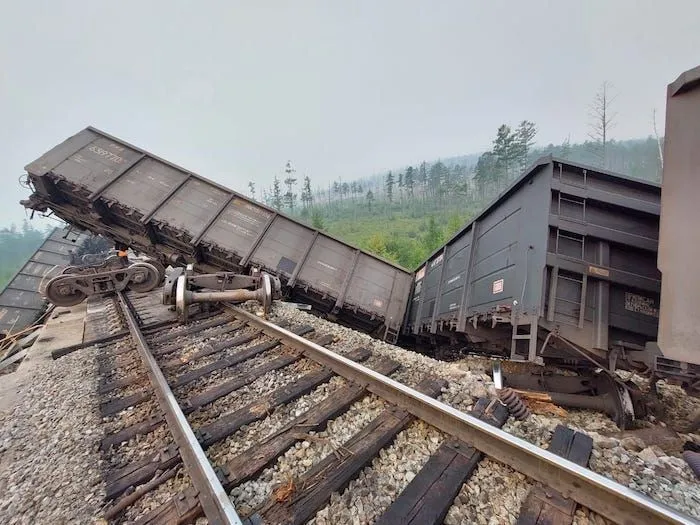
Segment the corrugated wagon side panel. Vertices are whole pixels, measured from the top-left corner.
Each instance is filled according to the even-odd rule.
[[[85,129],[69,138],[46,153],[33,162],[24,167],[28,173],[40,176],[49,172],[68,158],[90,144],[100,136],[98,134],[89,129]]]
[[[420,300],[422,296],[423,284],[426,271],[426,266],[424,265],[415,271],[412,285],[411,286],[411,290],[406,318],[404,325],[408,332],[409,333],[416,333],[418,329],[418,322],[421,304]]]
[[[4,306],[40,310],[43,306],[45,302],[44,298],[36,291],[19,290],[12,288],[10,289],[6,289],[0,297],[0,305]]]
[[[152,158],[145,158],[125,173],[106,190],[103,195],[104,199],[118,202],[122,205],[131,208],[143,216],[153,208],[154,204],[159,202],[187,177],[187,174]]]
[[[91,192],[97,191],[110,181],[121,171],[140,157],[140,153],[106,137],[98,137],[52,169],[54,174],[65,179],[70,182],[85,188]]]
[[[30,310],[11,307],[0,306],[0,331],[11,331],[15,333],[30,325],[37,318],[38,311],[31,309]]]
[[[421,306],[418,321],[422,326],[431,322],[438,300],[438,295],[442,266],[444,263],[444,254],[441,252],[427,262],[426,271],[422,286]]]
[[[461,300],[467,278],[467,271],[472,243],[472,237],[473,227],[455,239],[452,244],[448,245],[446,254],[445,269],[443,275],[442,291],[438,306],[437,320],[445,321],[456,320],[459,314]]]
[[[478,219],[477,235],[474,244],[473,264],[469,277],[470,289],[467,294],[467,316],[491,312],[497,306],[516,306],[519,314],[537,315],[540,311],[542,302],[542,274],[546,257],[547,235],[547,219],[551,174],[551,165],[547,165],[545,169],[539,168],[511,195]]]
[[[209,221],[213,218],[217,211],[224,203],[227,196],[226,192],[212,185],[197,179],[190,179],[154,214],[153,220],[189,233],[191,237],[195,237]]]
[[[395,284],[396,272],[394,268],[364,254],[361,253],[347,290],[345,302],[382,316],[387,312],[393,289]]]
[[[251,257],[251,262],[259,264],[289,279],[300,262],[304,252],[304,248],[310,241],[313,235],[313,230],[278,215],[274,220],[261,242]]]
[[[410,298],[412,283],[412,275],[394,269],[395,277],[393,290],[390,297],[389,306],[386,312],[386,324],[391,328],[398,331],[402,326]]]
[[[298,274],[298,280],[299,284],[308,283],[321,292],[335,295],[339,292],[346,278],[353,255],[352,249],[324,236],[318,236]]]
[[[203,236],[202,243],[212,243],[235,254],[240,258],[244,256],[249,251],[271,217],[274,213],[241,198],[235,196]]]

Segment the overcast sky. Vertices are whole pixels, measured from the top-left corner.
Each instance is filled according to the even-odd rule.
[[[700,64],[700,1],[639,0],[567,1],[324,1],[264,2],[143,0],[137,1],[0,1],[0,178],[0,227],[25,216],[18,201],[28,193],[16,182],[26,164],[89,124],[241,192],[250,180],[267,185],[290,158],[301,176],[308,173],[315,185],[340,177],[350,179],[418,161],[486,150],[499,124],[531,119],[539,126],[538,144],[559,143],[570,134],[572,142],[586,139],[588,106],[598,86],[606,79],[614,85],[617,124],[612,134],[615,139],[652,134],[651,115],[655,107],[662,132],[666,85],[685,70]]]

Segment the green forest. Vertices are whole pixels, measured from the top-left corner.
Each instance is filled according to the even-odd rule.
[[[402,167],[370,177],[334,181],[325,188],[315,187],[309,175],[299,178],[289,161],[281,178],[275,177],[273,185],[258,192],[253,182],[248,183],[249,195],[277,209],[298,217],[309,224],[352,244],[413,270],[433,251],[470,221],[474,216],[503,191],[539,157],[549,154],[568,160],[642,179],[659,182],[661,177],[661,141],[653,137],[620,141],[594,140],[573,144],[568,141],[535,148],[536,124],[526,120],[513,127],[503,124],[496,132],[491,150],[480,154],[442,159]]]

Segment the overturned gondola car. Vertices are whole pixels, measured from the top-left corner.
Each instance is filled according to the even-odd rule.
[[[511,359],[541,363],[547,359],[562,364],[613,367],[623,361],[643,362],[647,343],[656,339],[659,318],[660,276],[656,266],[658,243],[661,188],[658,184],[637,180],[550,157],[542,157],[501,196],[427,259],[416,274],[404,332],[422,341],[463,350],[488,351]]]
[[[411,273],[394,264],[356,248],[274,210],[92,127],[88,127],[52,149],[25,168],[34,193],[23,204],[29,208],[44,212],[49,210],[73,226],[104,235],[116,242],[158,259],[163,264],[195,263],[195,270],[247,272],[256,267],[279,277],[290,298],[310,303],[318,311],[334,319],[393,342],[400,332],[412,283]]]
[[[42,294],[43,287],[50,278],[58,274],[67,266],[76,262],[71,252],[75,252],[86,237],[70,230],[70,228],[55,228],[42,244],[22,267],[17,272],[0,293],[0,333],[11,334],[17,333],[29,326],[39,317],[46,307],[46,300]]]

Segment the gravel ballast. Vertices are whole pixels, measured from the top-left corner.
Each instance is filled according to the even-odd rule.
[[[0,522],[5,524],[66,523],[87,523],[91,517],[99,515],[104,499],[104,485],[102,481],[101,462],[98,450],[101,435],[98,397],[96,393],[96,349],[85,349],[57,360],[39,363],[22,378],[22,383],[17,392],[17,404],[9,410],[0,413]]]
[[[8,376],[21,378],[16,405],[0,413],[0,523],[89,523],[97,520],[104,505],[103,469],[124,461],[136,459],[171,442],[165,426],[118,446],[102,460],[98,450],[102,432],[120,429],[157,411],[153,399],[110,418],[100,418],[97,369],[97,351],[104,355],[126,343],[122,341],[110,348],[81,350],[59,360],[36,362]],[[535,412],[527,421],[508,420],[504,430],[546,449],[558,423],[592,435],[594,446],[589,468],[700,519],[700,484],[676,451],[624,436],[607,415],[594,412],[571,409],[554,414]],[[371,523],[383,513],[420,470],[447,436],[422,421],[413,421],[373,459],[345,489],[332,495],[327,505],[310,520],[314,525]],[[368,365],[386,356],[402,365],[391,377],[413,387],[429,374],[447,381],[439,399],[467,413],[478,398],[497,395],[489,374],[490,360],[479,358],[447,363],[373,339],[366,335],[310,315],[284,303],[275,303],[270,319],[288,321],[294,326],[311,323],[319,334],[335,335],[337,343],[328,346],[340,352],[363,346],[372,352]],[[242,515],[251,512],[290,480],[304,474],[324,457],[343,452],[343,444],[388,405],[373,395],[366,395],[331,422],[323,432],[309,432],[254,479],[232,489],[230,497]],[[445,519],[446,524],[470,523],[487,524],[514,523],[533,482],[508,466],[487,458],[479,463],[471,478],[462,486]],[[296,400],[274,410],[207,450],[215,464],[222,465],[240,454],[252,454],[257,443],[321,401],[346,382],[336,377]],[[189,416],[194,428],[212,421],[217,415],[229,413],[319,367],[304,357],[297,362],[266,374]],[[179,400],[215,385],[283,352],[279,348],[262,353],[250,361],[176,390]],[[178,475],[125,513],[124,518],[133,519],[156,507],[191,484],[181,467]],[[688,405],[675,388],[660,384],[660,392],[675,420],[687,419],[696,405]],[[165,361],[193,353],[205,344],[194,334],[177,339],[183,350],[161,358]],[[576,511],[575,524],[600,524],[606,521],[586,509]],[[188,363],[168,374],[171,380],[187,370],[229,354],[227,350],[198,362]],[[233,335],[208,337],[205,331],[200,336],[214,342]],[[112,394],[118,398],[138,387],[132,386]],[[697,435],[684,434],[678,439],[700,441]],[[261,340],[230,350],[232,354]]]
[[[517,421],[511,418],[502,429],[540,447],[547,448],[557,424],[562,424],[591,435],[595,442],[590,464],[591,469],[697,518],[700,512],[700,486],[678,452],[670,456],[662,451],[643,447],[638,450],[626,450],[620,446],[603,449],[599,443],[601,439],[611,441],[603,434],[618,432],[619,428],[607,415],[593,411],[568,409],[559,414],[545,413],[533,413],[527,421]],[[366,335],[314,317],[285,303],[276,303],[271,320],[282,319],[301,324],[313,323],[318,331],[335,335],[346,345],[365,346],[375,354],[392,358],[402,364],[402,369],[391,377],[412,386],[429,373],[447,380],[449,384],[443,390],[440,400],[465,412],[470,411],[476,399],[483,396],[494,398],[496,391],[489,375],[490,367],[489,360],[482,357],[466,358],[460,362],[444,362],[373,339]],[[465,484],[446,518],[446,523],[514,523],[532,481],[508,467],[490,459],[482,461],[469,482]],[[681,390],[661,382],[658,390],[676,420],[682,420],[697,407],[697,400],[689,399]],[[576,519],[581,523],[603,523],[602,518],[586,510],[577,513]],[[342,500],[347,503],[357,496],[350,496],[334,495],[333,503],[342,507]],[[684,439],[697,441],[697,435],[683,435]],[[317,516],[322,524],[325,514]],[[350,514],[355,520],[358,514]]]

